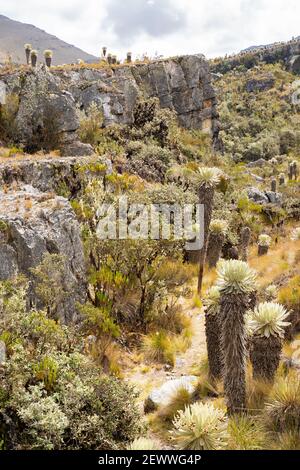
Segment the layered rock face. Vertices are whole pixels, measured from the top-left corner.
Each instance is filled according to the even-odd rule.
[[[92,69],[80,69],[76,71],[64,71],[58,74],[64,87],[70,91],[76,102],[81,109],[87,110],[91,103],[95,102],[102,106],[105,120],[105,124],[116,123],[131,124],[133,120],[133,111],[138,98],[153,97],[158,97],[162,108],[168,108],[176,111],[180,123],[183,127],[201,129],[216,136],[218,131],[218,126],[216,106],[216,96],[215,91],[211,84],[211,77],[208,63],[203,55],[193,55],[174,58],[150,63],[119,67],[112,69],[108,68]]]
[[[79,140],[76,132],[79,127],[79,120],[74,99],[68,91],[61,89],[59,81],[55,76],[51,74],[44,65],[37,69],[23,72],[18,72],[1,77],[0,84],[5,90],[7,95],[13,95],[18,97],[19,103],[16,119],[16,140],[23,144],[28,151],[36,151],[41,143],[52,144],[57,148],[62,148],[64,155],[89,155],[93,154],[92,146],[82,144]],[[57,143],[52,141],[57,138]]]
[[[62,255],[64,259],[64,267],[62,287],[66,293],[57,308],[56,315],[64,322],[76,321],[78,315],[76,306],[76,302],[84,302],[86,295],[85,265],[79,225],[69,203],[66,199],[54,195],[50,193],[42,193],[30,186],[23,186],[16,190],[0,191],[0,280],[6,280],[21,273],[32,279],[31,269],[39,265],[46,253]],[[29,299],[31,303],[40,307],[42,303],[31,287]]]
[[[109,175],[112,171],[112,163],[106,158],[97,156],[89,157],[67,157],[55,158],[29,157],[20,160],[9,160],[0,164],[0,185],[11,186],[15,183],[29,185],[43,192],[53,191],[58,194],[68,197],[76,195],[87,182],[90,176],[102,177],[104,173]]]
[[[138,64],[112,67],[61,69],[48,70],[43,66],[35,70],[29,70],[1,76],[0,81],[8,93],[19,95],[20,103],[17,119],[17,125],[20,141],[28,145],[38,134],[43,126],[43,115],[47,114],[53,116],[62,139],[62,147],[65,155],[89,155],[92,148],[78,143],[77,132],[79,125],[78,110],[87,110],[92,103],[97,103],[103,110],[105,126],[113,123],[128,124],[133,123],[133,112],[138,98],[158,97],[161,107],[175,110],[181,125],[187,128],[201,129],[211,134],[216,142],[219,128],[215,91],[211,84],[211,77],[208,63],[202,54],[163,60],[146,64]]]
[[[288,61],[289,69],[292,72],[300,75],[300,42],[298,39],[298,42],[296,42],[291,46],[290,51],[290,56]]]

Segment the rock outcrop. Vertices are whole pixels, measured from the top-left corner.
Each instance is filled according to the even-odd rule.
[[[202,129],[208,132],[216,133],[218,128],[215,91],[211,84],[211,77],[208,63],[202,54],[193,56],[185,56],[153,62],[146,64],[139,64],[114,68],[86,69],[80,69],[72,71],[65,70],[57,73],[60,78],[64,88],[70,91],[76,102],[81,109],[87,110],[92,102],[96,102],[102,106],[106,125],[112,122],[131,124],[133,119],[133,111],[138,97],[158,97],[161,107],[175,110],[182,126],[188,128]]]
[[[282,194],[276,192],[268,191],[262,191],[259,189],[255,187],[249,187],[247,191],[248,197],[253,201],[259,204],[276,204],[280,205],[282,202]]]
[[[62,255],[64,260],[64,267],[62,287],[66,293],[57,308],[56,315],[64,322],[76,321],[78,316],[76,302],[83,302],[86,296],[85,273],[85,265],[79,225],[69,203],[65,198],[56,196],[50,193],[42,193],[30,186],[24,186],[17,190],[0,191],[0,280],[6,280],[21,273],[32,279],[31,269],[40,264],[46,253]],[[30,290],[29,300],[33,305],[41,306],[41,301],[35,293],[33,283]]]
[[[105,126],[113,123],[128,124],[133,123],[133,112],[139,98],[158,97],[161,107],[176,111],[180,124],[187,128],[201,129],[211,134],[216,143],[219,129],[215,90],[211,84],[211,76],[208,63],[202,54],[192,56],[185,56],[153,62],[113,67],[79,67],[48,70],[44,65],[34,70],[27,70],[0,76],[0,81],[8,93],[18,95],[20,102],[17,118],[17,125],[20,141],[28,147],[37,140],[41,141],[43,130],[45,126],[45,119],[55,125],[61,138],[61,145],[64,155],[89,155],[93,151],[88,146],[78,143],[77,131],[79,126],[78,110],[87,111],[92,103],[98,104],[103,112]]]
[[[17,96],[19,101],[18,110],[16,118],[16,139],[29,151],[33,152],[43,148],[47,150],[47,146],[52,147],[61,148],[64,155],[90,155],[94,153],[91,146],[79,142],[77,131],[79,127],[79,120],[75,102],[73,97],[68,91],[61,88],[59,81],[44,65],[36,69],[19,73],[10,74],[2,78],[2,84],[6,89],[6,94]]]
[[[0,164],[0,186],[10,186],[16,183],[30,185],[42,192],[46,192],[53,191],[58,194],[67,197],[71,197],[76,195],[88,181],[90,176],[99,178],[111,172],[111,162],[103,157],[96,156],[86,157],[66,157],[56,158],[46,157],[28,156],[20,160],[8,160]]]
[[[246,84],[246,91],[249,93],[256,92],[260,92],[268,90],[274,87],[275,83],[275,78],[273,74],[269,73],[265,75],[265,76],[258,79],[252,79],[247,81]]]
[[[169,404],[172,399],[176,394],[179,390],[184,389],[191,395],[194,393],[198,383],[198,378],[195,376],[183,376],[177,379],[173,379],[166,382],[159,388],[153,390],[149,395],[145,401],[144,406],[145,413],[151,412],[155,410],[161,406],[165,406]]]

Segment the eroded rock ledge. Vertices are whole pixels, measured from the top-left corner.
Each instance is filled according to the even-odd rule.
[[[0,162],[0,188],[6,186],[10,186],[16,183],[21,184],[30,185],[42,192],[46,192],[53,191],[58,194],[69,197],[75,196],[82,188],[86,183],[91,174],[99,178],[104,174],[109,174],[112,170],[112,166],[110,161],[103,157],[96,156],[86,157],[44,157],[28,156],[18,160],[9,159],[9,160]]]

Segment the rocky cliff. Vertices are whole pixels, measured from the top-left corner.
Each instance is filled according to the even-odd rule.
[[[63,256],[65,263],[61,288],[64,294],[60,303],[57,307],[56,315],[65,322],[75,321],[77,317],[76,302],[83,302],[86,295],[85,272],[85,265],[79,225],[68,201],[64,197],[59,197],[52,193],[42,193],[31,186],[24,185],[0,191],[0,280],[6,280],[19,274],[25,274],[28,278],[32,279],[31,269],[40,264],[45,254],[54,254]],[[42,306],[41,300],[35,293],[34,287],[31,283],[29,302],[38,307]]]
[[[35,70],[17,71],[0,75],[0,86],[6,89],[7,94],[17,94],[20,102],[17,118],[17,129],[19,140],[29,149],[37,138],[41,138],[45,124],[45,117],[56,124],[61,140],[61,145],[65,155],[86,155],[92,153],[91,148],[78,143],[76,132],[79,126],[77,110],[87,110],[93,101],[102,107],[105,126],[114,123],[131,124],[133,120],[133,112],[138,98],[158,97],[161,107],[176,111],[180,124],[187,128],[201,129],[211,134],[216,142],[219,130],[215,91],[211,84],[211,77],[208,63],[202,55],[194,55],[129,66],[60,68],[48,70],[43,65]]]

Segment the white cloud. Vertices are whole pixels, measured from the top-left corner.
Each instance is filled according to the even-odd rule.
[[[98,55],[103,44],[123,57],[129,48],[135,55],[147,52],[151,55],[157,52],[166,56],[187,53],[203,53],[210,57],[238,51],[243,48],[256,44],[264,44],[280,40],[287,40],[300,34],[299,22],[300,4],[299,0],[84,0],[52,0],[51,3],[39,0],[27,0],[23,2],[15,0],[0,0],[0,13],[20,21],[31,23],[68,42],[74,44],[91,53]]]

